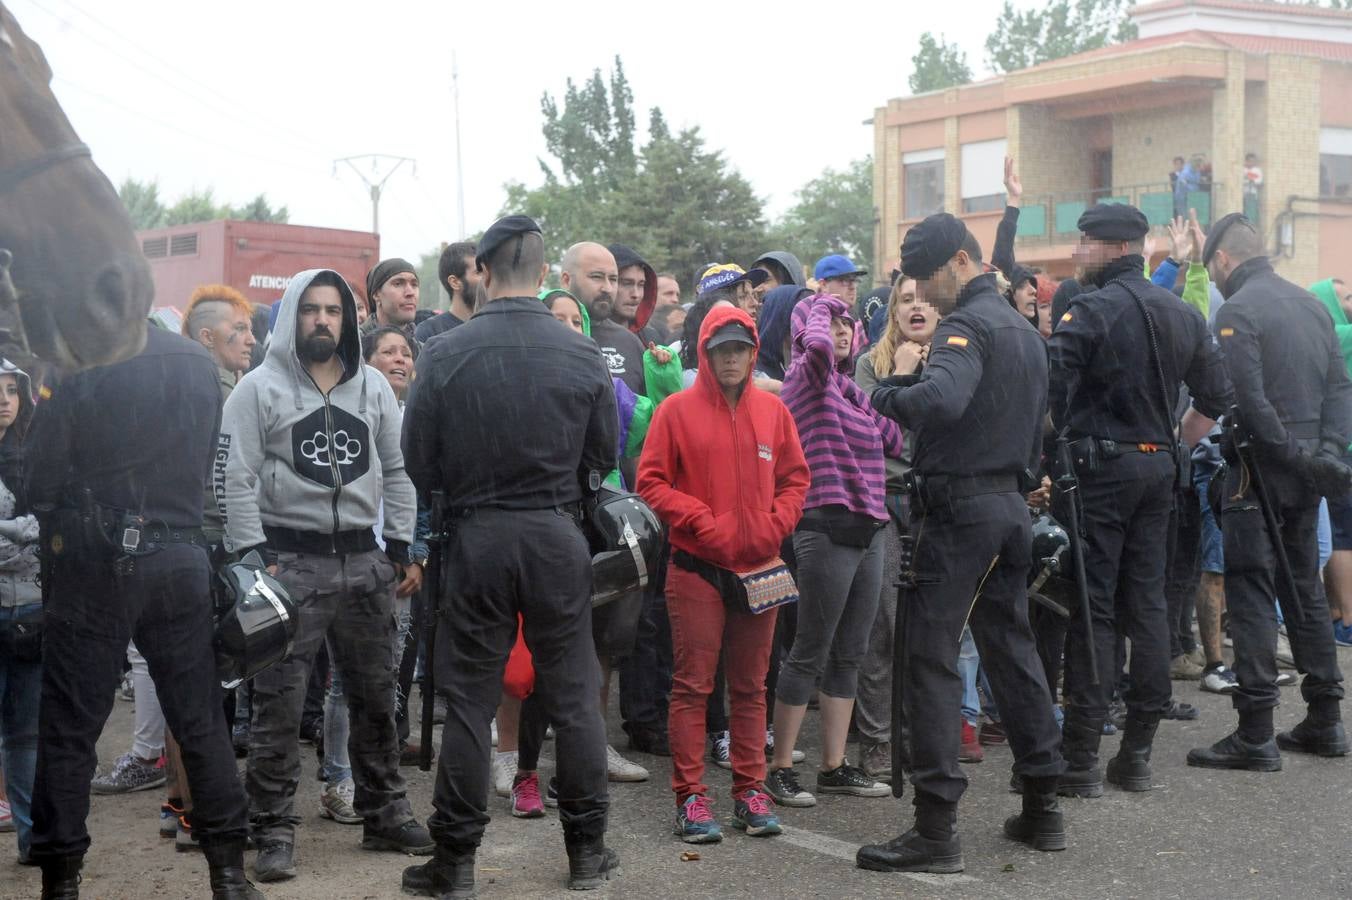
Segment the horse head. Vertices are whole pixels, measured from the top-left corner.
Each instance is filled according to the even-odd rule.
[[[6,124],[0,131],[0,251],[0,295],[0,354],[20,359],[31,355],[66,370],[106,364],[135,355],[143,345],[153,286],[131,222],[113,186],[93,162],[50,90],[51,71],[39,46],[26,36],[11,13],[0,3],[0,120]]]

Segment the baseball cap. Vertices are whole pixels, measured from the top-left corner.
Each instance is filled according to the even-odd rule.
[[[769,277],[769,273],[762,269],[752,269],[749,273],[736,264],[715,264],[706,268],[698,281],[696,292],[697,296],[744,281],[748,282],[754,287],[762,283]]]
[[[856,268],[848,257],[838,254],[833,254],[824,257],[815,264],[814,271],[814,277],[817,281],[848,276],[861,276],[867,274],[867,270]]]
[[[745,343],[753,347],[757,344],[751,332],[744,324],[737,322],[730,322],[720,327],[710,338],[705,345],[706,349],[711,349],[722,344],[733,342]]]

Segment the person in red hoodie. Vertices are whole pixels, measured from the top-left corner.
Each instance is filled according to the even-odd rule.
[[[723,591],[713,585],[728,573],[756,569],[776,559],[781,543],[799,521],[810,478],[793,418],[779,398],[753,386],[752,373],[758,345],[754,322],[742,310],[725,306],[710,311],[700,328],[696,385],[667,399],[655,412],[639,466],[636,490],[668,526],[673,553],[666,586],[675,668],[669,713],[669,737],[673,766],[672,783],[678,805],[675,833],[690,844],[722,840],[704,782],[705,711],[722,649],[731,708],[731,759],[734,778],[734,824],[751,835],[772,835],[782,831],[764,792],[765,680],[775,627],[776,609],[754,615],[730,609]]]

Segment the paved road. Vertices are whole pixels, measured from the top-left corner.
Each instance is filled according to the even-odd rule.
[[[905,876],[863,872],[852,865],[856,846],[893,835],[909,825],[909,801],[824,797],[814,810],[781,810],[788,831],[777,839],[749,839],[727,826],[723,844],[699,848],[700,861],[681,862],[682,845],[670,833],[674,809],[666,760],[634,755],[654,773],[648,784],[613,786],[610,842],[622,854],[623,875],[597,897],[809,897],[1076,898],[1121,897],[1332,898],[1352,895],[1352,760],[1319,760],[1287,755],[1283,772],[1272,774],[1210,772],[1185,767],[1186,750],[1222,737],[1234,724],[1228,700],[1198,691],[1195,683],[1176,683],[1177,696],[1202,708],[1199,722],[1163,724],[1155,752],[1155,791],[1131,796],[1110,788],[1101,800],[1064,802],[1071,846],[1063,853],[1041,855],[1000,837],[1002,819],[1017,809],[1018,797],[1006,792],[1011,756],[1007,748],[988,748],[986,762],[964,767],[972,783],[959,811],[967,869],[961,876]],[[94,844],[86,867],[85,898],[205,897],[205,865],[199,854],[178,853],[156,836],[158,791],[96,799],[91,821]],[[301,878],[265,888],[269,898],[396,898],[404,858],[359,851],[360,827],[338,825],[317,816],[318,783],[313,779],[313,754],[308,755],[300,796],[305,823],[297,838]],[[561,833],[556,819],[512,820],[503,801],[494,799],[492,823],[478,859],[481,898],[567,897]],[[118,702],[99,748],[103,768],[130,744],[131,705]],[[0,897],[37,897],[37,873],[0,862]],[[431,776],[406,768],[416,812],[423,817],[430,811]],[[714,768],[709,777],[723,821],[730,819],[730,774]],[[1297,688],[1288,688],[1277,714],[1278,727],[1290,727],[1303,712]],[[815,734],[808,734],[805,773],[817,762]],[[1341,649],[1343,670],[1352,669],[1352,650]],[[1105,755],[1115,751],[1118,738],[1105,738]]]

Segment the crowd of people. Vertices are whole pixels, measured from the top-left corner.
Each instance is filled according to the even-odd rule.
[[[678,280],[623,243],[582,240],[565,252],[554,287],[539,225],[523,215],[501,218],[477,241],[448,244],[437,268],[450,308],[424,316],[416,268],[400,258],[379,261],[359,287],[327,268],[297,273],[257,334],[255,308],[227,285],[201,286],[187,303],[182,336],[154,329],[138,357],[64,378],[38,396],[24,371],[0,363],[0,681],[6,818],[23,864],[41,866],[44,898],[77,898],[91,795],[164,788],[159,833],[206,857],[216,900],[262,897],[246,875],[265,883],[298,877],[294,831],[303,818],[302,743],[319,752],[319,815],[362,828],[361,849],[431,857],[403,872],[402,889],[421,896],[474,897],[476,855],[497,794],[520,819],[559,809],[572,889],[596,889],[618,872],[619,857],[605,842],[611,784],[650,780],[640,756],[671,757],[674,837],[691,844],[721,841],[725,822],[755,838],[783,832],[779,808],[812,808],[821,793],[881,799],[912,783],[915,823],[894,839],[859,849],[858,866],[882,871],[962,872],[956,808],[984,745],[1008,742],[1022,805],[1003,833],[1042,852],[1068,846],[1059,797],[1152,789],[1151,750],[1161,720],[1196,718],[1172,681],[1233,696],[1239,727],[1187,756],[1190,766],[1277,771],[1282,751],[1346,755],[1335,645],[1352,645],[1352,293],[1336,278],[1302,289],[1275,275],[1254,224],[1234,213],[1204,232],[1195,215],[1171,222],[1169,255],[1151,269],[1145,216],[1129,205],[1098,204],[1081,217],[1074,278],[1059,280],[1014,259],[1022,182],[1006,160],[1007,207],[989,256],[959,219],[939,213],[910,228],[891,276],[861,295],[868,272],[829,247],[809,270],[787,250],[704,266],[686,303]],[[253,554],[294,601],[294,633],[281,660],[225,692],[212,664],[212,566]],[[602,486],[640,499],[666,527],[656,568],[645,583],[598,602],[585,524]],[[431,818],[416,820],[399,769],[428,754],[409,697],[434,690],[441,735]],[[135,705],[133,744],[101,775],[94,748],[121,686]],[[1272,718],[1293,667],[1309,712],[1297,728],[1276,735]],[[1033,552],[1033,519],[1052,516],[1072,531],[1060,561]],[[721,819],[705,776],[709,764],[732,770],[731,819]],[[797,744],[815,707],[820,750],[810,762]],[[625,748],[606,725],[615,680]],[[540,750],[552,732],[556,772],[542,784]],[[1102,737],[1122,732],[1117,755],[1100,767]]]

